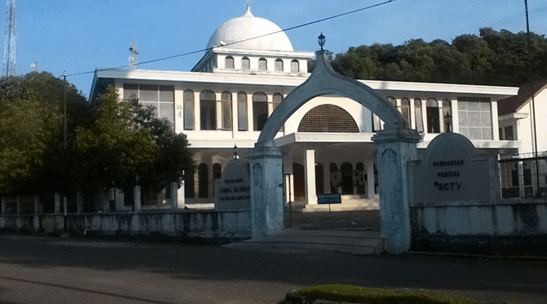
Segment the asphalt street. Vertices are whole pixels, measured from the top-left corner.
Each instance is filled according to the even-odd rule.
[[[485,301],[524,303],[547,303],[547,260],[504,260],[492,258],[468,258],[441,256],[407,255],[354,256],[347,254],[327,252],[285,253],[242,251],[219,246],[172,243],[114,241],[101,239],[65,239],[36,236],[0,235],[0,303],[228,303],[278,303],[289,290],[309,285],[337,283],[390,288],[421,288],[446,291]]]

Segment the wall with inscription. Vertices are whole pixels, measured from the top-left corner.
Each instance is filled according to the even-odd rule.
[[[480,154],[465,136],[455,133],[443,133],[438,136],[429,144],[423,160],[414,162],[411,166],[412,174],[411,205],[419,206],[424,205],[437,205],[450,202],[474,202],[491,202],[499,199],[499,177],[496,156]]]
[[[240,159],[233,159],[228,162],[223,171],[221,179],[215,185],[215,210],[220,211],[250,210],[250,192],[249,169],[248,165]]]

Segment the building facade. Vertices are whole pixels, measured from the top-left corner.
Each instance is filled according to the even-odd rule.
[[[227,162],[232,158],[235,147],[242,160],[247,158],[267,119],[290,91],[309,78],[309,67],[315,56],[313,52],[294,51],[289,38],[277,25],[267,19],[255,17],[248,8],[244,15],[229,20],[220,26],[210,38],[205,55],[191,71],[129,70],[105,70],[95,72],[90,98],[95,99],[109,84],[117,88],[121,101],[137,97],[141,103],[155,107],[158,115],[172,121],[176,132],[186,133],[198,167],[193,178],[186,180],[183,188],[179,189],[179,197],[187,207],[210,206],[214,201],[214,186]],[[376,148],[372,138],[375,132],[382,129],[383,123],[373,111],[348,98],[336,96],[323,96],[312,99],[299,109],[284,123],[275,140],[283,155],[283,167],[287,200],[305,201],[309,205],[317,204],[317,193],[335,193],[362,198],[374,198],[378,193],[376,158]],[[487,153],[498,154],[520,148],[517,140],[500,140],[498,118],[498,100],[516,95],[518,88],[508,87],[386,81],[360,80],[387,99],[402,115],[410,126],[422,135],[423,139],[418,145],[418,152],[424,151],[430,141],[440,133],[450,130],[465,135],[475,146]],[[161,198],[150,205],[162,205]]]

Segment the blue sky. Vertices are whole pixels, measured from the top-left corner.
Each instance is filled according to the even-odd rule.
[[[41,71],[48,71],[60,77],[66,69],[69,82],[74,83],[87,97],[93,76],[92,72],[97,68],[127,66],[131,42],[136,41],[140,51],[136,62],[152,60],[204,49],[211,35],[223,22],[243,14],[248,0],[21,0],[17,0],[17,74],[24,74],[30,71],[32,63],[37,62]],[[428,42],[438,38],[451,42],[454,37],[463,34],[478,34],[480,27],[491,27],[497,30],[506,29],[513,32],[525,31],[524,0],[398,0],[375,8],[287,32],[295,50],[314,51],[318,49],[317,37],[322,31],[327,38],[326,48],[336,54],[346,51],[349,47],[379,43],[401,44],[408,40],[420,38]],[[292,0],[250,0],[253,15],[271,20],[282,28],[287,28],[383,2],[385,0],[316,0],[312,1]],[[547,0],[528,0],[531,30],[542,35],[547,34]],[[189,71],[204,53],[199,53],[144,65],[137,68]],[[5,1],[0,1],[0,20],[5,21],[6,10]],[[3,51],[4,39],[3,34],[0,39]]]

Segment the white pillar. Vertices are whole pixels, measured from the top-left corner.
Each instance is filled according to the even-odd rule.
[[[182,209],[184,209],[185,205],[185,181],[183,180],[181,185],[180,188],[177,189],[177,195],[176,200],[177,208]]]
[[[304,155],[305,159],[304,158],[305,166],[305,183],[306,199],[306,203],[309,205],[313,204],[317,204],[316,186],[315,169],[315,150],[306,150]]]
[[[134,189],[134,212],[141,212],[141,187],[139,186],[135,186]]]
[[[375,197],[375,186],[374,165],[374,161],[369,161],[366,165],[366,173],[367,177],[366,184],[366,197],[367,199],[371,199]]]
[[[34,195],[34,214],[36,215],[41,213],[40,210],[40,197],[38,195]]]
[[[416,145],[420,138],[417,132],[406,129],[393,129],[389,130],[377,132],[373,139],[377,146],[377,152],[380,192],[380,204],[381,234],[385,239],[384,245],[386,252],[396,254],[406,252],[410,249],[411,241],[411,233],[409,199],[409,187],[410,187],[408,166],[409,162],[415,160],[417,156],[417,150]]]
[[[55,215],[60,215],[61,213],[61,194],[57,192],[54,195],[54,211]]]
[[[172,183],[171,184],[170,190],[171,192],[171,205],[172,209],[177,209],[178,207],[178,183],[174,182]]]
[[[251,234],[253,238],[260,236],[268,235],[282,230],[284,222],[282,154],[280,150],[273,141],[255,147],[250,157],[251,179]]]
[[[116,188],[114,189],[115,211],[121,211],[125,209],[125,205],[124,203],[125,199],[125,195],[123,191],[123,190]]]
[[[76,192],[77,208],[77,214],[79,214],[83,213],[83,195],[82,191],[78,191]]]

